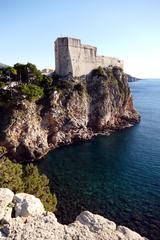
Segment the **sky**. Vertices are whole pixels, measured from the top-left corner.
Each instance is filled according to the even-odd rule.
[[[0,0],[0,62],[5,64],[12,65],[18,62],[23,63],[31,62],[36,65],[39,69],[48,68],[54,68],[54,42],[57,37],[73,37],[81,39],[82,43],[97,46],[99,55],[113,56],[124,60],[124,70],[131,75],[142,78],[160,78],[160,0]]]

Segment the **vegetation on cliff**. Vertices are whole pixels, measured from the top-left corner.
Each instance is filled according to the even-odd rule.
[[[17,89],[18,89],[19,93],[22,93],[20,94],[25,95],[26,99],[30,101],[34,101],[37,100],[43,96],[43,89],[40,87],[34,84],[29,83],[27,84],[20,84]]]
[[[21,64],[17,63],[12,67],[6,67],[0,70],[0,105],[2,106],[6,106],[16,104],[21,100],[26,99],[30,101],[35,101],[43,97],[44,95],[47,96],[50,88],[52,84],[53,79],[49,77],[44,75],[38,70],[34,64],[29,63],[25,64]],[[6,105],[6,99],[8,100]]]
[[[36,197],[40,198],[40,199],[44,205],[46,210],[54,212],[56,210],[57,200],[57,199],[54,193],[51,193],[49,186],[49,179],[43,174],[39,173],[38,168],[32,164],[23,165],[12,161],[8,158],[4,156],[6,152],[6,148],[2,147],[0,147],[0,188],[8,188],[14,192],[14,193],[23,192],[35,195]]]
[[[51,77],[45,76],[32,64],[17,64],[7,70],[4,68],[0,74],[0,82],[2,82],[0,90],[0,116],[1,120],[0,129],[0,140],[2,145],[6,146],[10,154],[10,158],[20,161],[28,161],[42,158],[49,150],[84,139],[90,139],[94,136],[100,133],[105,134],[111,130],[131,126],[139,121],[139,115],[134,108],[130,91],[126,77],[122,69],[115,67],[104,68],[100,67],[92,71],[89,75],[75,78],[61,78],[55,75]],[[2,151],[0,162],[0,187],[7,187],[16,192],[24,192],[32,194],[41,199],[46,209],[50,211],[55,211],[57,201],[54,193],[52,194],[49,187],[49,182],[46,176],[42,175],[35,166],[31,164],[25,165],[17,164],[6,158]]]
[[[24,64],[16,63],[12,68],[10,66],[0,70],[0,106],[8,106],[9,102],[12,105],[20,101],[25,99],[31,101],[36,101],[42,98],[47,100],[54,91],[63,91],[63,94],[67,94],[71,92],[77,91],[80,95],[83,93],[87,93],[87,88],[86,84],[83,80],[85,79],[80,79],[80,81],[76,82],[72,79],[59,79],[59,77],[55,75],[51,77],[44,75],[37,69],[35,65],[30,63]],[[100,66],[92,71],[92,76],[95,76],[106,79],[108,84],[109,82],[112,86],[118,84],[115,73],[118,71],[122,73],[122,68],[114,67],[103,68]],[[96,84],[99,84],[98,80]]]
[[[0,135],[0,139],[3,145],[10,149],[12,153],[12,157],[19,161],[28,160],[32,160],[40,158],[50,150],[82,139],[89,139],[98,133],[103,133],[115,129],[127,127],[132,125],[139,121],[139,115],[134,108],[131,95],[126,76],[121,68],[110,66],[106,68],[99,67],[86,76],[76,77],[67,76],[63,78],[55,75],[49,76],[42,75],[35,65],[29,63],[27,64],[16,64],[12,67],[4,68],[0,74],[0,81],[2,82],[0,90],[0,116],[2,120]]]

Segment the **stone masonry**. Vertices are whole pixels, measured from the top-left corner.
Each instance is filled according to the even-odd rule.
[[[65,37],[63,38],[57,38],[55,42],[55,62],[56,72],[59,76],[63,77],[67,76],[71,74],[73,77],[77,77],[88,74],[91,71],[96,68],[100,66],[104,67],[113,66],[117,66],[122,68],[123,70],[123,61],[113,57],[99,56],[97,54],[97,48],[93,46],[81,44],[81,41],[78,39]]]

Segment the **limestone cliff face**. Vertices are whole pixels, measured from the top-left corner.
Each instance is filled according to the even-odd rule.
[[[125,127],[129,127],[138,122],[140,117],[133,105],[131,93],[128,84],[126,76],[119,68],[109,68],[105,69],[99,69],[92,71],[92,73],[82,78],[66,80],[59,79],[56,84],[54,89],[48,98],[47,102],[36,103],[23,100],[17,106],[10,114],[11,121],[3,128],[3,138],[1,138],[1,144],[6,146],[14,158],[18,160],[31,160],[40,158],[44,155],[51,149],[80,140],[89,139],[98,134],[105,134],[115,129],[120,129]]]

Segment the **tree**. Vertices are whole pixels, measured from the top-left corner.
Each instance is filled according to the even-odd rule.
[[[57,200],[57,199],[54,193],[51,193],[49,186],[49,179],[43,174],[39,173],[38,168],[32,164],[23,165],[18,163],[16,163],[5,157],[4,156],[3,154],[6,153],[6,148],[1,146],[0,147],[0,188],[8,188],[11,190],[16,193],[19,192],[23,192],[35,195],[37,197],[42,201],[46,210],[54,212],[56,210]]]
[[[43,78],[43,76],[40,70],[37,69],[36,65],[29,63],[27,63],[26,66],[26,68],[28,72],[28,82],[31,82],[35,84],[39,84],[39,83]]]
[[[30,84],[32,83],[28,84],[22,84],[18,86],[18,89],[19,93],[26,96],[27,100],[31,101],[35,101],[42,97],[43,95],[43,89],[40,87],[34,84]]]
[[[12,75],[17,75],[17,71],[14,67],[8,66],[10,67],[6,67],[5,70],[6,72],[10,72],[8,73]]]
[[[50,96],[49,95],[52,90],[53,93],[53,84],[52,86],[53,82],[53,79],[51,77],[44,75],[43,74],[43,78],[40,83],[40,86],[43,87],[44,91],[44,93],[46,96]]]
[[[17,70],[14,68],[10,66],[9,66],[4,69],[5,73],[6,80],[11,81],[12,79],[12,81],[16,80]]]
[[[37,197],[40,198],[46,209],[53,212],[56,210],[57,200],[56,196],[50,192],[49,185],[49,179],[44,174],[40,175],[37,167],[32,164],[29,164],[25,167],[24,172],[24,177],[23,177],[25,185],[25,190],[26,188],[27,193],[33,194]]]
[[[31,63],[24,64],[16,63],[14,66],[14,67],[17,71],[17,80],[24,83],[29,83],[40,84],[38,83],[42,80],[43,76],[41,72],[42,71],[39,71],[35,65]]]
[[[7,188],[8,188],[14,192],[24,192],[24,183],[22,179],[23,172],[22,169],[22,165],[14,163],[7,158],[5,157],[3,157],[0,161],[0,187]]]
[[[17,81],[22,82],[27,82],[27,73],[25,67],[25,65],[24,64],[16,63],[14,66],[15,70],[16,68],[17,74]]]

